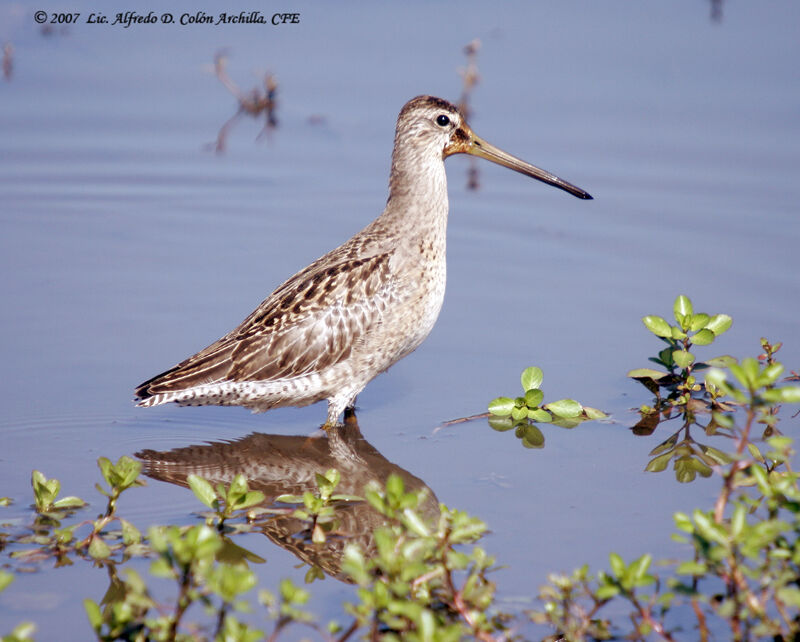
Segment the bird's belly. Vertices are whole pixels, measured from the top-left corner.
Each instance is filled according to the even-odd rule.
[[[384,352],[384,362],[380,370],[385,370],[420,346],[432,330],[438,318],[443,302],[445,290],[445,275],[437,270],[423,276],[413,291],[407,292],[400,304],[387,310],[383,320],[379,325],[382,344],[387,348]]]

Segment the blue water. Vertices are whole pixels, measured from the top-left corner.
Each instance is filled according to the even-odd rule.
[[[310,435],[325,417],[323,405],[253,415],[239,408],[133,408],[132,387],[225,334],[284,279],[357,231],[383,209],[396,113],[407,99],[424,92],[458,100],[464,44],[478,37],[481,81],[472,94],[472,127],[485,139],[590,191],[596,199],[587,203],[488,163],[480,163],[480,191],[466,191],[467,159],[448,159],[450,198],[448,293],[437,326],[421,349],[370,384],[359,398],[359,422],[365,437],[383,456],[427,483],[441,501],[483,517],[492,528],[484,546],[508,566],[496,578],[505,599],[532,595],[549,571],[605,566],[608,552],[671,554],[679,549],[669,539],[672,512],[708,504],[718,485],[713,479],[678,486],[672,473],[644,474],[647,453],[670,433],[662,427],[649,439],[631,436],[632,408],[650,400],[645,390],[624,377],[661,347],[638,320],[645,314],[669,315],[676,294],[689,294],[698,309],[731,314],[735,326],[702,354],[755,355],[761,335],[786,342],[780,356],[790,369],[800,366],[797,204],[800,200],[800,42],[796,37],[800,6],[788,1],[760,4],[724,3],[722,21],[712,21],[709,3],[507,3],[501,11],[478,2],[389,5],[300,3],[300,24],[280,26],[74,25],[44,36],[26,5],[0,6],[0,41],[14,44],[13,76],[0,82],[0,319],[2,388],[0,493],[18,501],[4,514],[26,520],[32,468],[61,479],[65,493],[82,495],[100,510],[95,459],[264,433]],[[517,394],[519,372],[528,364],[542,367],[547,399],[569,396],[612,413],[614,422],[569,429],[546,428],[544,450],[524,450],[511,433],[495,433],[482,420],[435,431],[441,421],[482,411],[493,396]],[[0,632],[27,618],[38,622],[40,639],[56,639],[69,621],[78,640],[89,636],[79,600],[102,597],[107,578],[84,565],[22,577],[0,596]],[[237,102],[207,69],[221,47],[229,47],[228,73],[243,90],[259,86],[266,71],[279,82],[278,128],[257,142],[262,122],[244,117],[234,125],[223,155],[207,151]],[[125,496],[119,510],[139,524],[191,522],[199,504],[184,489],[153,481]],[[258,569],[263,586],[305,573],[290,554],[252,535],[251,544],[269,562]],[[316,610],[331,616],[351,590],[331,579],[314,587]],[[47,11],[149,11],[140,3],[99,7],[77,0],[40,7]],[[173,14],[219,9],[178,3]]]

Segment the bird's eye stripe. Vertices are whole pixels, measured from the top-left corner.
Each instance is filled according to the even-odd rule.
[[[442,114],[438,116],[436,120],[437,124],[443,127],[448,125],[449,123],[450,125],[450,120],[448,116]]]

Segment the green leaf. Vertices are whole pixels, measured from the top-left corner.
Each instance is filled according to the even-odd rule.
[[[3,642],[22,642],[28,640],[32,642],[34,640],[33,636],[36,630],[36,625],[31,622],[21,622],[12,630],[10,636],[5,636],[2,638]]]
[[[110,486],[114,486],[112,479],[112,471],[113,465],[111,461],[106,457],[99,457],[97,463],[105,480]]]
[[[37,510],[41,512],[48,510],[60,490],[60,482],[56,479],[47,479],[45,475],[37,470],[32,471],[31,482],[34,494]]]
[[[691,337],[691,340],[694,345],[709,345],[715,340],[716,336],[712,331],[707,329],[708,328],[703,328]]]
[[[650,331],[657,336],[662,337],[671,337],[672,329],[665,319],[659,316],[650,315],[642,318],[642,321],[647,328]]]
[[[543,394],[541,390],[537,388],[533,388],[527,390],[524,397],[526,406],[531,409],[536,408],[540,405],[543,399]]]
[[[725,465],[731,462],[732,460],[731,456],[720,450],[710,446],[702,445],[701,443],[700,447],[704,454],[716,464],[719,465]]]
[[[732,322],[732,318],[725,314],[717,314],[712,317],[705,326],[705,327],[713,332],[717,336],[718,336],[727,331],[731,326]]]
[[[491,414],[499,416],[506,416],[510,415],[515,406],[515,403],[513,399],[506,397],[498,397],[490,402],[488,409]]]
[[[691,322],[688,329],[691,331],[696,332],[704,328],[710,319],[710,315],[703,313],[697,313],[692,315]]]
[[[403,523],[413,533],[420,537],[429,537],[430,532],[427,526],[417,513],[409,508],[403,509]]]
[[[684,513],[680,512],[673,513],[673,518],[675,522],[677,528],[682,531],[687,533],[691,533],[694,531],[694,527],[689,516]]]
[[[693,459],[689,456],[684,456],[676,459],[673,465],[677,482],[688,483],[694,481],[697,472],[694,468],[693,463]]]
[[[99,535],[94,534],[90,543],[88,551],[91,556],[96,559],[107,559],[111,554],[111,550],[104,540]]]
[[[757,378],[756,384],[761,387],[772,385],[784,371],[784,366],[780,363],[775,362],[771,364],[766,365]]]
[[[764,458],[760,451],[756,445],[752,443],[747,443],[747,449],[751,456],[756,460],[763,463],[764,462]]]
[[[0,571],[0,593],[7,587],[11,584],[14,579],[14,574],[1,570]]]
[[[685,350],[675,350],[671,353],[675,364],[679,367],[683,369],[687,368],[694,362],[695,358],[693,354]]]
[[[488,422],[491,428],[496,431],[504,432],[515,427],[515,423],[511,417],[503,417],[491,416],[488,418]]]
[[[287,494],[283,494],[276,497],[274,501],[279,503],[296,504],[303,504],[303,498],[302,496]]]
[[[576,417],[580,416],[582,412],[582,408],[581,404],[574,400],[570,399],[561,399],[547,404],[543,407],[559,417]]]
[[[702,459],[695,457],[690,460],[690,466],[704,478],[710,477],[713,471]]]
[[[673,451],[669,451],[652,459],[646,466],[645,471],[650,472],[661,472],[666,469],[669,462],[676,453]]]
[[[708,570],[706,564],[693,561],[685,561],[678,565],[675,572],[680,575],[687,575],[700,576],[705,574]]]
[[[673,347],[667,347],[662,350],[658,353],[660,361],[665,367],[671,368],[674,364],[672,356]],[[651,358],[648,360],[659,362],[652,358]]]
[[[304,583],[309,584],[316,580],[322,580],[325,578],[325,574],[320,567],[316,566],[311,566],[308,570],[304,577]],[[260,635],[258,639],[261,639]]]
[[[523,390],[528,391],[528,390],[540,388],[543,378],[543,373],[540,368],[534,366],[524,369],[521,375],[521,382]]]
[[[528,409],[525,407],[517,408],[519,407],[514,407],[511,412],[511,416],[515,421],[519,421],[523,419],[527,418],[528,413]]]
[[[327,480],[331,483],[334,489],[339,483],[341,479],[341,475],[339,471],[335,468],[331,468],[326,471],[325,476]]]
[[[195,474],[188,474],[187,481],[195,496],[206,506],[214,510],[218,509],[219,503],[215,492],[212,486],[209,482]]]
[[[607,418],[609,416],[601,410],[591,407],[583,406],[583,411],[588,420],[599,420]]]
[[[84,607],[88,617],[92,629],[99,633],[103,623],[103,617],[100,608],[96,602],[89,598],[85,598],[83,601]]]
[[[711,367],[722,368],[726,368],[733,364],[737,363],[737,359],[729,355],[724,355],[707,360],[703,363]]]
[[[133,524],[126,520],[120,519],[121,526],[122,530],[123,542],[125,545],[138,544],[141,540],[141,533]]]
[[[719,368],[713,367],[706,372],[704,378],[705,382],[709,383],[716,388],[724,390],[727,386],[727,374]]]
[[[612,571],[615,577],[619,579],[623,577],[625,573],[626,566],[623,560],[619,554],[613,552],[609,554],[609,560]]]
[[[404,480],[398,475],[392,472],[387,479],[385,485],[386,496],[390,501],[394,498],[400,498],[405,492]]]
[[[731,364],[729,367],[730,372],[743,387],[749,390],[754,389],[759,370],[759,366],[757,361],[750,357],[746,357],[738,364]]]
[[[793,586],[785,586],[780,588],[776,591],[777,597],[784,603],[796,609],[800,607],[800,589]]]
[[[259,504],[263,502],[265,498],[264,492],[258,491],[248,491],[236,504],[235,508],[238,510],[243,510]]]
[[[677,320],[679,316],[693,315],[693,307],[689,298],[684,295],[679,295],[674,302],[673,309],[674,314]]]
[[[761,396],[769,403],[800,403],[800,387],[794,386],[788,386],[780,388],[776,388],[764,391]]]
[[[316,484],[318,488],[321,493],[329,493],[333,491],[334,486],[331,480],[329,480],[327,476],[322,475],[319,473],[315,473],[315,478]]]
[[[229,503],[237,503],[240,498],[245,495],[248,489],[247,481],[243,474],[238,473],[231,482],[228,490],[226,498]]]
[[[675,327],[671,327],[671,338],[677,341],[681,341],[687,338],[688,335],[681,328]]]
[[[668,373],[648,368],[638,368],[629,371],[626,376],[635,379],[649,379],[657,381],[667,375]]]
[[[577,427],[586,420],[582,416],[574,417],[562,417],[554,416],[552,421],[553,425],[563,428],[567,429],[571,429]]]
[[[166,558],[160,557],[152,562],[150,566],[150,572],[153,576],[163,578],[171,578],[175,576],[172,568]]]
[[[654,448],[649,452],[649,455],[652,456],[658,455],[668,450],[671,450],[676,444],[678,440],[679,436],[677,433],[671,436],[660,444]]]
[[[731,520],[731,533],[734,538],[738,538],[740,536],[746,525],[746,509],[744,505],[738,504],[734,510]]]
[[[611,584],[607,584],[599,587],[595,592],[595,594],[599,600],[607,600],[612,598],[619,594],[620,590],[618,587]]]
[[[347,544],[344,549],[341,567],[343,572],[351,578],[358,586],[363,586],[369,583],[372,579],[367,568],[366,561],[362,552],[359,547],[353,544]]]
[[[639,582],[643,580],[652,562],[652,554],[644,554],[634,561],[630,566],[630,568],[634,581]]]
[[[56,501],[53,505],[54,508],[64,509],[65,508],[75,508],[85,506],[88,504],[78,497],[74,496],[68,496],[63,498]]]
[[[545,437],[538,427],[531,425],[520,426],[517,432],[517,435],[521,440],[523,447],[527,448],[536,449],[543,448],[545,443]]]
[[[551,414],[548,411],[541,408],[534,409],[528,410],[528,418],[534,421],[542,423],[550,423],[553,419]]]

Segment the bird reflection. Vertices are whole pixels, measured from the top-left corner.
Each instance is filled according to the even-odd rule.
[[[188,487],[187,476],[193,474],[203,477],[213,485],[220,483],[227,485],[240,473],[247,478],[249,489],[261,491],[266,496],[262,506],[271,506],[281,494],[301,495],[306,491],[316,492],[316,475],[335,467],[342,475],[336,493],[363,497],[365,487],[375,480],[383,486],[390,474],[401,476],[407,491],[428,490],[418,510],[421,516],[430,519],[439,515],[438,501],[428,486],[420,479],[388,460],[363,438],[353,411],[347,411],[344,424],[329,430],[325,436],[311,437],[254,433],[237,440],[194,445],[162,452],[147,449],[135,454],[143,461],[143,473],[154,479]],[[258,520],[255,526],[277,545],[291,552],[301,560],[342,581],[350,581],[341,571],[341,561],[345,545],[356,542],[369,557],[375,547],[372,531],[384,524],[384,518],[365,501],[347,501],[337,507],[338,528],[320,544],[312,543],[311,523],[288,514],[271,514]]]

